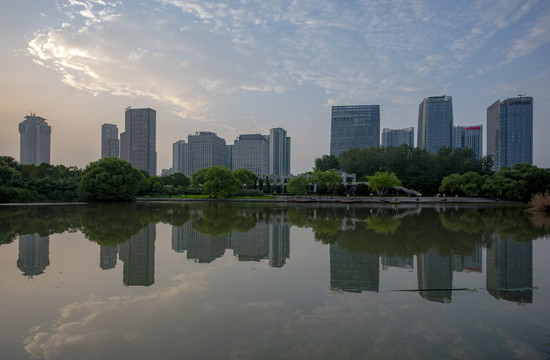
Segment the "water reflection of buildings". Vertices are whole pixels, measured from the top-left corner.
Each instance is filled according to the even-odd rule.
[[[19,256],[17,262],[17,267],[22,271],[25,276],[32,277],[43,273],[48,265],[50,265],[49,256],[49,236],[42,237],[37,233],[30,235],[19,235]]]
[[[396,267],[411,270],[414,268],[413,260],[413,256],[412,255],[407,257],[391,256],[384,256],[386,255],[382,256],[382,270],[386,270],[390,267]]]
[[[100,268],[104,270],[112,269],[116,267],[117,258],[118,250],[118,246],[110,246],[100,245]]]
[[[190,221],[180,227],[173,226],[172,231],[172,249],[179,253],[187,252],[187,258],[200,263],[209,263],[224,255],[226,249],[231,249],[239,261],[259,261],[267,258],[271,267],[282,267],[290,255],[290,226],[287,222],[277,221],[269,224],[260,220],[251,230],[244,232],[232,231],[226,236],[214,236],[201,233],[194,229]]]
[[[445,303],[451,302],[452,288],[452,282],[453,278],[452,269],[451,258],[441,256],[436,249],[429,249],[426,253],[417,255],[417,272],[419,295],[423,298],[427,300]]]
[[[156,228],[156,224],[149,224],[141,230],[128,241],[119,245],[119,259],[124,262],[123,271],[123,283],[127,286],[151,286],[154,282],[154,271]]]
[[[363,252],[353,252],[342,248],[335,244],[330,244],[330,276],[331,288],[346,291],[346,292],[379,291],[379,255]]]
[[[526,242],[518,242],[510,238],[502,238],[497,234],[492,234],[492,244],[487,250],[487,263],[486,284],[487,290],[494,298],[523,303],[532,303],[533,299],[533,293],[532,289],[533,285],[532,241]]]
[[[457,254],[453,254],[452,261],[453,271],[458,272],[482,272],[482,248],[481,244],[475,244],[473,251],[471,255]]]

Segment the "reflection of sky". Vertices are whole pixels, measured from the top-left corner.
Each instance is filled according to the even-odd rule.
[[[550,269],[542,255],[550,252],[550,241],[536,241],[534,250],[534,283],[538,288],[533,305],[520,306],[512,302],[495,300],[484,290],[454,292],[452,304],[442,304],[425,301],[415,292],[394,292],[402,285],[410,289],[416,286],[416,275],[405,269],[392,268],[380,271],[380,293],[333,293],[329,288],[330,280],[328,246],[315,242],[310,229],[291,228],[291,256],[284,268],[272,269],[267,262],[238,262],[229,249],[223,257],[209,264],[193,263],[171,249],[171,226],[157,224],[155,284],[148,288],[123,287],[120,267],[106,271],[99,268],[99,246],[83,240],[81,233],[51,236],[50,267],[32,282],[22,281],[21,275],[12,283],[2,280],[2,290],[12,292],[5,305],[18,309],[17,315],[4,310],[1,317],[12,323],[20,315],[18,330],[6,338],[18,338],[24,341],[27,354],[60,359],[87,358],[153,358],[162,354],[167,357],[218,358],[400,358],[404,348],[410,358],[531,358],[539,356],[548,333],[549,313],[544,300],[549,298],[547,277],[540,277]],[[0,271],[10,277],[10,267],[18,271],[13,260],[18,256],[16,243],[0,247]],[[26,295],[20,310],[15,305],[15,294]],[[455,273],[456,276],[480,278],[480,274]],[[28,317],[28,308],[37,308],[36,317]]]

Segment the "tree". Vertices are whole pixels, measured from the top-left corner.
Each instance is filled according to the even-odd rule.
[[[337,170],[331,169],[326,171],[322,171],[317,168],[313,173],[311,178],[312,182],[317,183],[315,184],[326,186],[331,195],[334,191],[337,183],[341,182],[341,177]]]
[[[257,177],[254,173],[247,169],[238,169],[233,171],[233,175],[239,180],[241,189],[245,187],[248,189],[253,189],[256,187],[256,183]]]
[[[334,155],[327,155],[325,154],[320,157],[315,159],[315,170],[326,171],[333,169],[339,170],[340,168],[339,162],[337,157]]]
[[[378,172],[371,176],[367,176],[367,177],[371,190],[376,191],[381,197],[387,194],[388,190],[392,188],[401,184],[395,173],[383,172]]]
[[[217,198],[224,198],[228,197],[237,193],[240,183],[229,169],[223,166],[213,166],[207,170],[205,177],[204,187],[204,191],[208,193],[211,196]]]
[[[191,179],[191,185],[194,187],[199,187],[205,183],[206,179],[206,173],[208,172],[209,168],[204,168],[199,170],[192,174]]]
[[[309,185],[309,181],[308,178],[304,175],[302,175],[292,178],[286,188],[287,192],[294,195],[297,194],[305,194],[307,191]]]
[[[106,201],[110,202],[117,201],[128,201],[135,200],[135,196],[144,178],[141,172],[125,161],[117,158],[105,158],[89,164],[83,172],[79,188],[81,201]]]

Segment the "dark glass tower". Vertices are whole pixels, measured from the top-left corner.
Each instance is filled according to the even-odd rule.
[[[511,167],[519,163],[527,163],[532,165],[533,161],[533,98],[520,96],[515,98],[509,98],[503,101],[498,100],[487,108],[487,154],[493,157],[495,171],[499,170],[503,167]]]
[[[425,149],[431,153],[436,153],[442,147],[452,147],[453,120],[452,97],[448,96],[426,97],[419,105],[418,128],[418,136],[417,140],[418,148]]]
[[[361,149],[369,147],[376,147],[380,146],[380,110],[379,105],[355,105],[351,106],[332,106],[330,154],[336,156],[345,151],[356,148]]]
[[[125,132],[121,133],[120,138],[120,158],[129,162],[138,169],[146,171],[151,176],[156,175],[157,167],[156,138],[156,111],[150,108],[134,109],[128,107],[125,112]]]

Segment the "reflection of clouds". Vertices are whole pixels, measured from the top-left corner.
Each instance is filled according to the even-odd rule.
[[[132,344],[139,344],[145,341],[143,327],[136,331],[132,321],[112,321],[122,316],[130,316],[129,320],[135,320],[139,321],[139,317],[149,315],[154,311],[152,307],[156,306],[165,299],[169,299],[187,292],[195,293],[200,292],[204,289],[203,275],[195,273],[189,276],[180,274],[172,279],[176,285],[145,295],[134,296],[128,295],[101,299],[92,295],[89,299],[64,306],[60,311],[59,317],[48,330],[44,325],[34,327],[25,341],[25,350],[34,357],[53,358],[67,353],[88,354],[93,358],[103,352],[103,348],[98,348],[97,344],[109,341],[114,338]],[[121,335],[123,339],[118,339]]]
[[[159,356],[166,358],[182,357],[201,358],[255,359],[262,358],[309,359],[402,358],[405,352],[410,359],[425,359],[427,354],[440,354],[442,358],[485,358],[490,354],[499,355],[513,353],[519,357],[537,357],[531,345],[515,340],[513,336],[489,323],[471,319],[471,324],[462,322],[465,328],[458,327],[447,309],[435,308],[430,303],[420,301],[415,294],[389,293],[383,302],[377,297],[350,294],[330,295],[310,307],[299,307],[280,301],[265,301],[241,302],[247,295],[235,294],[228,288],[218,289],[219,294],[212,294],[206,285],[207,277],[215,274],[209,272],[176,276],[173,285],[148,295],[124,296],[101,299],[95,297],[63,307],[59,318],[49,327],[34,328],[26,340],[26,350],[33,356],[48,358],[91,358],[114,357],[144,359]],[[475,328],[489,336],[482,341],[468,334]]]

